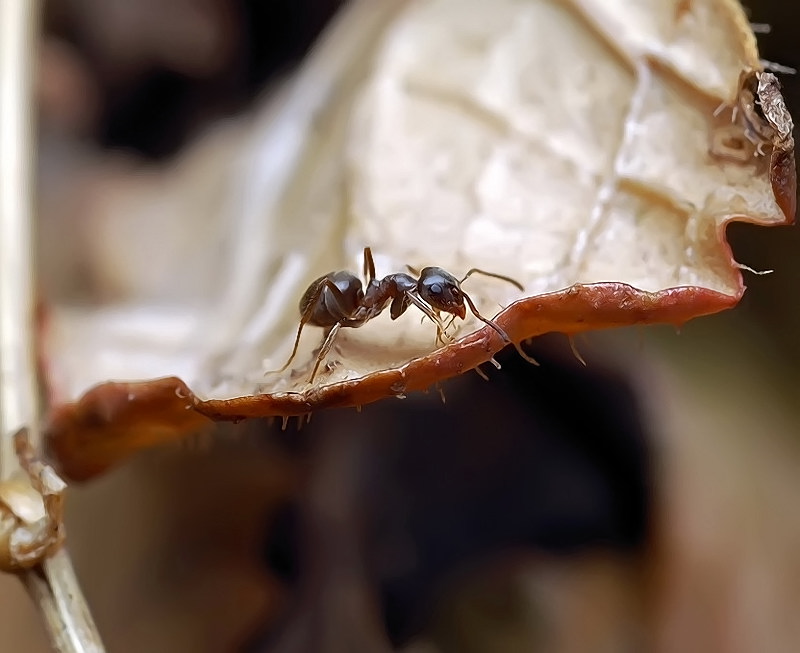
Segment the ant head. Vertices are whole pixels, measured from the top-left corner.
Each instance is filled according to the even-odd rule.
[[[464,319],[466,312],[463,293],[460,288],[458,280],[452,275],[441,268],[435,267],[426,267],[420,273],[417,285],[417,291],[420,297],[436,310],[449,313]]]

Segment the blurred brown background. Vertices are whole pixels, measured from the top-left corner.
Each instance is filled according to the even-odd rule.
[[[541,338],[534,348],[544,365],[534,369],[507,355],[489,384],[472,375],[445,385],[446,405],[433,393],[364,409],[320,414],[303,431],[260,422],[222,430],[219,437],[149,454],[69,494],[69,546],[94,615],[110,652],[288,651],[546,651],[795,651],[800,645],[800,624],[794,615],[800,594],[800,415],[794,381],[800,366],[800,303],[795,299],[800,282],[798,230],[733,225],[728,232],[737,260],[774,274],[745,277],[749,289],[738,309],[675,329],[655,328],[596,335],[578,341],[589,368],[577,366],[561,337]],[[177,0],[116,3],[99,0],[47,2],[40,74],[42,195],[59,198],[75,169],[120,154],[166,163],[210,123],[244,109],[291,71],[337,6],[335,0]],[[46,638],[27,597],[12,579],[0,578],[0,650],[47,651]],[[759,37],[764,58],[800,68],[796,38],[800,9],[792,3],[765,0],[748,4],[753,22],[772,24],[772,33]],[[782,76],[789,108],[800,107],[800,80]]]

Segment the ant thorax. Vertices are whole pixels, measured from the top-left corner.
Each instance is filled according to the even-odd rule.
[[[756,157],[765,156],[769,150],[783,152],[791,151],[795,147],[792,135],[793,123],[781,92],[780,82],[773,73],[756,71],[742,74],[740,81],[738,97],[732,108],[730,126],[715,129],[711,147],[712,154],[718,157],[746,163]]]

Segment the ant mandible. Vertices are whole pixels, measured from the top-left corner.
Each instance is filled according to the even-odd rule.
[[[437,326],[437,343],[447,336],[439,313],[444,312],[456,317],[466,318],[466,305],[475,317],[493,329],[508,344],[513,344],[524,359],[534,364],[539,364],[524,352],[517,343],[513,343],[505,331],[494,322],[481,314],[468,294],[461,289],[461,284],[473,274],[481,274],[511,283],[521,291],[524,287],[512,278],[475,268],[470,269],[460,280],[440,267],[425,267],[418,273],[411,267],[417,278],[406,273],[394,273],[377,280],[371,249],[366,247],[363,253],[363,272],[367,283],[365,290],[359,277],[348,271],[330,272],[312,282],[299,302],[301,317],[291,355],[281,368],[269,373],[280,373],[287,369],[296,355],[303,329],[307,324],[325,328],[326,334],[315,363],[309,382],[313,382],[321,363],[329,353],[338,332],[343,327],[358,328],[379,315],[389,306],[391,320],[397,319],[413,304]]]

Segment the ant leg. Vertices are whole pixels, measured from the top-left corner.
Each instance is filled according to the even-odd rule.
[[[448,343],[445,338],[452,342],[452,338],[450,338],[446,332],[446,326],[439,323],[437,323],[437,331],[434,343],[435,347],[444,346]],[[420,324],[422,324],[428,315],[424,313],[420,318]],[[441,319],[440,312],[433,309],[434,313],[440,321]]]
[[[497,324],[480,314],[471,298],[467,294],[462,292],[462,293],[470,309],[474,316],[496,331],[505,342],[513,345],[521,357],[528,362],[535,365],[539,365],[538,361],[537,361],[526,353],[524,351],[518,343],[512,342],[506,332],[500,327]]]
[[[443,325],[441,331],[437,329],[435,344],[443,346],[447,344],[446,337],[451,343],[453,339],[446,333],[447,325]],[[441,315],[437,310],[436,312],[438,317],[441,319]],[[452,324],[452,317],[450,322]]]
[[[376,278],[374,261],[370,247],[365,247],[363,254],[363,271],[367,284],[368,285]]]
[[[268,371],[264,375],[281,373],[287,369],[293,360],[298,350],[301,334],[304,327],[310,320],[314,310],[323,290],[326,286],[325,282],[321,281],[317,286],[307,303],[306,307],[301,316],[292,351],[286,363],[279,369]]]
[[[456,317],[455,315],[451,315],[450,318],[446,324],[444,325],[445,331],[451,327],[454,324]]]
[[[434,343],[435,347],[447,345],[446,336],[451,343],[453,339],[449,337],[446,332],[447,326],[445,325],[439,326],[440,322],[437,325],[437,331]],[[432,311],[438,320],[441,321],[441,312],[431,306]],[[426,315],[421,316],[421,324],[425,320]]]
[[[451,343],[455,338],[446,332],[455,322],[457,316],[452,313],[446,323],[444,323],[443,328],[442,334],[437,334],[437,338],[443,345],[446,344],[444,337]]]
[[[404,290],[392,301],[391,312],[392,321],[404,314],[412,302],[423,314],[421,320],[421,324],[426,317],[436,324],[437,328],[437,344],[440,337],[444,343],[442,335],[446,336],[439,312],[418,296],[412,290]],[[403,300],[398,306],[398,301],[402,296]],[[452,341],[452,337],[447,339]]]
[[[265,372],[265,375],[281,373],[287,369],[296,355],[299,345],[301,334],[305,325],[309,323],[323,290],[327,288],[331,292],[336,303],[341,304],[346,301],[342,292],[329,278],[323,278],[319,282],[311,296],[307,299],[306,306],[302,313],[291,354],[285,364],[279,369]]]
[[[411,292],[407,292],[406,295],[412,303],[428,317],[432,321],[437,325],[437,339],[440,339],[443,343],[450,342],[453,340],[450,336],[446,334],[441,318],[434,309],[423,300]]]
[[[476,273],[493,278],[505,281],[517,287],[520,291],[524,291],[524,287],[516,280],[510,277],[476,268],[471,268],[459,282],[459,285],[472,275]]]
[[[341,327],[341,323],[336,323],[327,334],[318,354],[316,360],[312,373],[309,380],[309,384],[313,382],[321,363],[330,351],[336,336]]]

